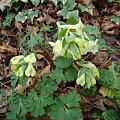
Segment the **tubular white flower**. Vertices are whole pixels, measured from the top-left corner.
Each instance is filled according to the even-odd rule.
[[[60,53],[62,50],[62,41],[61,40],[57,40],[54,44],[54,42],[49,42],[50,45],[53,46],[53,52],[58,54],[59,56],[60,54]]]

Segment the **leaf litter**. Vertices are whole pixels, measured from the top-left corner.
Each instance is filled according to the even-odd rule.
[[[116,62],[120,61],[120,36],[119,38],[120,32],[120,22],[117,24],[112,21],[111,20],[112,16],[120,16],[120,10],[119,0],[118,3],[109,4],[111,3],[106,2],[106,0],[96,2],[92,0],[76,0],[77,5],[81,3],[87,6],[91,5],[92,4],[96,7],[94,8],[90,8],[94,10],[93,16],[92,16],[86,12],[80,13],[80,16],[83,22],[88,24],[88,23],[96,26],[102,30],[102,34],[101,34],[105,40],[106,44],[111,46],[115,51],[116,52],[111,53],[106,49],[104,49],[96,53],[94,57],[92,57],[88,54],[83,57],[87,60],[89,60],[97,66],[101,68],[107,68],[111,65],[112,61],[116,61]],[[0,16],[0,79],[1,87],[3,87],[6,92],[6,93],[10,94],[11,88],[9,87],[10,85],[9,81],[10,81],[11,72],[9,60],[14,56],[21,53],[21,52],[23,48],[21,45],[21,38],[24,33],[26,33],[26,29],[28,29],[28,26],[31,26],[31,23],[23,24],[15,21],[11,24],[16,28],[14,30],[12,27],[4,28],[2,26],[2,22],[4,19],[4,9],[7,7],[11,6],[11,0],[3,0],[1,1],[0,2],[0,8],[3,12]],[[56,13],[60,10],[60,6],[55,6],[52,2],[48,2],[47,0],[46,1],[39,5],[40,6],[35,7],[28,3],[25,7],[26,9],[31,8],[34,10],[38,10],[43,13],[36,19],[34,19],[37,24],[38,25],[32,25],[34,26],[35,34],[37,34],[39,30],[35,30],[40,28],[40,25],[53,25],[53,29],[49,31],[44,31],[43,35],[44,34],[47,34],[49,39],[53,40],[51,34],[54,30],[56,26],[55,23],[63,18],[61,15],[60,15]],[[37,54],[37,58],[38,60],[36,66],[37,69],[40,69],[37,73],[35,77],[28,80],[28,82],[24,88],[18,85],[16,88],[20,92],[27,91],[28,88],[35,84],[38,79],[40,79],[43,73],[49,73],[54,66],[53,59],[53,55],[50,50],[51,48],[48,49],[46,46],[44,49],[39,49],[35,47],[36,48],[34,48]],[[90,95],[88,96],[83,94],[81,96],[83,103],[84,103],[82,107],[85,112],[83,117],[84,120],[88,119],[92,119],[90,113],[96,109],[96,108],[102,111],[106,111],[107,107],[111,107],[115,109],[117,109],[117,108],[116,104],[108,99],[101,96],[97,93],[93,97]],[[76,89],[81,94],[81,90],[80,86],[76,86],[79,88],[76,88],[74,83],[73,83],[66,85],[64,83],[60,83],[58,91],[54,94],[58,97],[61,93],[65,93],[71,89]],[[6,102],[7,102],[7,98],[6,98],[3,103],[0,107],[0,114],[5,112],[7,107]],[[43,120],[49,120],[49,117],[46,115],[42,117],[38,118],[32,118],[28,115],[27,114],[26,119]],[[0,94],[0,100],[2,97],[1,92]]]

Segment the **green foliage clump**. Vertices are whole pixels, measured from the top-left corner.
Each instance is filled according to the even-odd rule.
[[[99,69],[100,77],[98,80],[98,82],[103,86],[101,86],[99,91],[104,97],[113,98],[111,99],[116,100],[116,102],[119,106],[120,104],[120,84],[119,86],[120,80],[120,74],[115,70],[115,66],[117,65],[113,64],[111,66],[110,65],[108,70],[104,69]]]
[[[80,107],[80,95],[74,91],[69,92],[66,94],[62,94],[58,97],[56,97],[54,96],[54,92],[58,89],[58,85],[55,80],[51,79],[51,77],[47,74],[43,74],[42,79],[42,80],[35,85],[36,90],[32,88],[28,93],[28,95],[25,94],[27,93],[17,93],[17,92],[13,90],[12,93],[13,94],[9,97],[8,102],[10,107],[10,111],[6,113],[6,118],[8,119],[12,119],[16,120],[21,117],[23,118],[21,119],[25,118],[26,113],[28,113],[29,112],[31,116],[36,117],[41,116],[45,114],[46,111],[52,120],[61,120],[61,117],[63,120],[67,120],[69,117],[71,120],[75,120],[83,115],[82,114]],[[57,116],[55,115],[56,113],[57,115]],[[37,92],[38,91],[40,92]]]
[[[86,30],[88,29],[84,28],[84,25],[80,20],[78,24],[77,22],[72,16],[71,18],[67,20],[67,24],[65,25],[60,25],[60,23],[58,23],[59,32],[58,35],[58,39],[55,43],[51,42],[50,43],[51,46],[53,46],[53,52],[55,52],[58,56],[62,56],[66,56],[68,59],[67,61],[71,61],[69,59],[71,59],[74,61],[78,61],[76,62],[80,69],[78,73],[77,81],[76,82],[82,86],[83,86],[86,88],[90,88],[90,87],[95,85],[96,83],[96,77],[99,77],[99,73],[95,65],[90,62],[87,63],[83,62],[82,61],[82,56],[87,54],[88,52],[92,52],[94,55],[98,50],[97,40],[95,41],[90,40],[88,36]],[[63,73],[63,71],[61,68],[56,68],[56,72],[57,70],[59,74],[59,78],[57,75],[55,78],[58,78],[59,82],[63,81],[61,80],[65,81]],[[57,67],[59,67],[58,64],[66,66],[66,63],[70,63],[68,62],[64,62],[63,64],[60,62],[58,61],[61,61],[59,57],[56,61],[55,63]],[[98,35],[99,31],[94,30],[91,34],[95,34],[97,32]],[[54,70],[52,73],[53,77],[54,75]],[[91,27],[91,29],[96,29],[93,27]],[[72,64],[72,61],[71,62]]]
[[[19,12],[18,13],[15,17],[16,22],[19,22],[24,23],[27,19],[27,21],[32,23],[33,25],[33,21],[34,17],[38,17],[39,13],[39,11],[38,10],[32,11],[34,10],[30,9],[25,11]]]

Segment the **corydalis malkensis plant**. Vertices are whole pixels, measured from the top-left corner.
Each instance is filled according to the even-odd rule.
[[[36,71],[33,66],[34,63],[36,63],[36,58],[34,54],[35,53],[32,53],[27,56],[26,57],[22,55],[16,56],[11,59],[12,66],[11,67],[11,68],[16,75],[16,76],[21,77],[25,76],[24,75],[28,77],[31,76],[33,77],[34,75],[35,77]]]
[[[90,87],[95,85],[96,83],[96,77],[99,77],[99,74],[98,70],[95,65],[90,62],[82,62],[82,55],[86,55],[89,51],[90,52],[94,54],[98,51],[98,46],[97,44],[98,40],[94,41],[90,40],[86,32],[83,32],[84,25],[80,20],[79,22],[75,24],[71,24],[61,25],[59,22],[57,23],[59,32],[58,33],[58,39],[55,43],[53,42],[48,43],[52,46],[53,46],[53,52],[57,54],[59,56],[64,56],[72,59],[77,62],[77,64],[80,68],[79,72],[78,73],[78,77],[76,81],[76,83],[81,85],[82,86],[86,88],[90,88]],[[70,18],[68,21],[71,23],[72,21],[76,22]]]
[[[61,56],[65,56],[69,58],[73,58],[75,60],[80,60],[82,55],[84,55],[88,53],[88,52],[92,52],[94,55],[98,50],[98,46],[97,44],[98,40],[94,41],[92,41],[90,40],[85,32],[83,32],[84,25],[80,20],[79,23],[78,23],[74,25],[70,25],[68,24],[64,25],[60,25],[59,21],[58,24],[57,22],[59,32],[58,36],[58,40],[54,43],[55,42],[49,42],[50,45],[53,46],[53,52],[57,54],[59,57],[59,55]]]
[[[85,87],[86,88],[90,88],[90,87],[95,85],[96,83],[96,77],[99,77],[99,72],[95,65],[94,64],[90,62],[84,62],[86,61],[82,62],[77,62],[77,64],[81,67],[78,73],[78,77],[76,81],[76,82],[79,86],[80,83],[80,85]]]

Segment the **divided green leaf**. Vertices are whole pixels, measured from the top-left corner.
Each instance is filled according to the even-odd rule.
[[[42,77],[42,81],[36,84],[36,86],[39,90],[40,88],[40,90],[43,94],[44,92],[48,94],[53,94],[55,90],[56,91],[58,88],[58,86],[56,82],[47,75],[49,74],[43,74]],[[58,73],[57,74],[58,76]]]
[[[19,79],[18,78],[15,74],[12,74],[10,78],[11,78],[11,86],[15,87]]]
[[[66,68],[70,67],[73,63],[73,60],[66,57],[59,56],[59,58],[58,56],[55,62],[54,62],[57,67],[62,68]]]
[[[54,104],[54,105],[51,106],[51,110],[48,114],[52,120],[76,120],[82,116],[82,113],[80,107],[79,109],[79,104],[80,98],[79,93],[78,95],[75,91],[71,91],[73,92],[70,92],[65,95],[66,94],[61,94],[59,98],[58,98]]]
[[[58,84],[61,83],[62,79],[63,81],[64,76],[63,71],[65,71],[61,68],[56,67],[53,71],[52,69],[51,77],[54,81],[55,79]]]
[[[88,25],[88,24],[84,26],[83,31],[88,33],[89,34],[95,34],[95,35],[99,34],[99,30],[96,26]]]
[[[31,90],[29,93],[29,94],[26,99],[26,102],[25,106],[26,106],[28,112],[30,112],[33,117],[36,117],[41,116],[45,114],[45,110],[44,109],[47,105],[51,105],[53,101],[53,99],[46,93],[42,93],[39,95],[37,95],[36,91],[32,89]]]
[[[102,115],[104,119],[105,120],[119,120],[120,116],[119,117],[119,113],[114,110],[109,110],[107,111],[102,113]]]
[[[115,71],[114,69],[114,65],[112,64],[109,68],[108,70],[100,68],[102,69],[99,69],[100,77],[98,80],[98,81],[104,85],[109,87],[114,85],[114,81],[118,82],[116,80],[118,75]]]
[[[73,67],[69,67],[64,74],[64,76],[63,81],[67,82],[68,81],[69,82],[77,79],[77,75],[78,73]]]
[[[11,110],[12,111],[17,115],[22,116],[26,114],[27,112],[25,105],[25,96],[26,98],[25,94],[18,95],[14,94],[9,98],[10,104],[9,102]]]
[[[26,42],[28,43],[26,43],[29,48],[39,44],[40,42],[41,44],[44,39],[44,35],[41,33],[37,35],[32,37],[31,39]]]
[[[68,82],[72,81],[76,79],[77,79],[77,71],[72,67],[70,67],[66,69],[64,69],[56,67],[53,71],[52,69],[51,77],[54,81],[55,79],[58,84],[62,82],[62,79],[65,83]]]
[[[0,99],[0,103],[2,106],[2,102],[6,99],[7,95],[6,91],[2,88],[0,90],[2,98]]]

